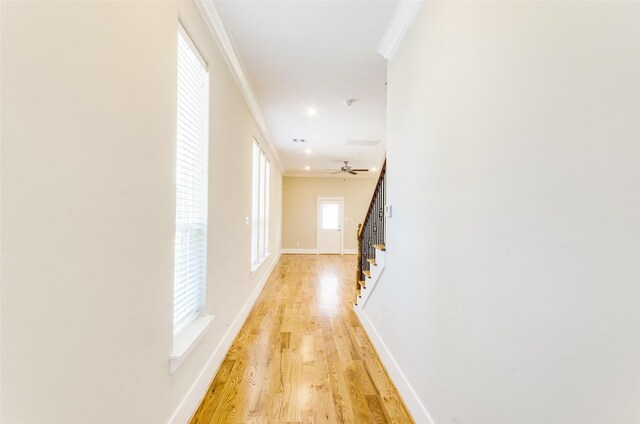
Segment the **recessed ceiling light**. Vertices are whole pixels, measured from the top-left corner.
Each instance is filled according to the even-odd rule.
[[[311,169],[310,166],[308,166],[308,165],[303,168],[307,171]]]
[[[371,170],[373,172],[377,171],[377,168],[376,167],[372,167]]]
[[[305,148],[305,153],[307,154],[311,154],[312,152],[312,150],[308,148],[306,150]]]
[[[317,115],[318,112],[317,109],[312,107],[307,109],[307,114],[311,116],[313,116]]]

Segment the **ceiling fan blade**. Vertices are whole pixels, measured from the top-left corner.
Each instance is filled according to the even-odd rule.
[[[352,169],[352,171],[361,172],[367,172],[370,170],[368,169]]]
[[[352,170],[348,172],[350,173],[349,174],[355,175],[359,175],[357,173]]]

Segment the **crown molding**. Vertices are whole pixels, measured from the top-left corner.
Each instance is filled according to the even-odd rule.
[[[418,9],[422,4],[422,0],[400,0],[396,8],[377,50],[385,59],[390,60],[398,48]]]
[[[271,135],[255,96],[254,92],[232,38],[228,32],[218,12],[214,1],[200,0],[193,0],[196,7],[202,16],[205,23],[209,29],[217,43],[227,64],[237,83],[241,91],[247,105],[265,141],[273,159],[274,159],[281,172],[285,172]]]

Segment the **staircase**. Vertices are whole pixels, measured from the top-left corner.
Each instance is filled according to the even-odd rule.
[[[355,305],[360,308],[364,306],[384,269],[385,259],[385,212],[386,160],[383,165],[366,215],[363,223],[358,225],[358,248]]]

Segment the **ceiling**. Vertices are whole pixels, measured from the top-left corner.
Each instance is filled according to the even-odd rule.
[[[234,43],[279,156],[285,175],[330,175],[329,169],[338,169],[345,159],[355,168],[379,168],[384,158],[386,129],[386,60],[376,51],[396,8],[397,0],[388,1],[219,1],[215,3],[221,18]],[[346,145],[349,140],[360,142],[380,141],[376,146]],[[344,104],[345,99],[355,99],[350,107]],[[374,171],[359,176],[376,176]],[[309,114],[310,109],[317,111],[314,115]],[[304,143],[293,139],[305,139]]]

